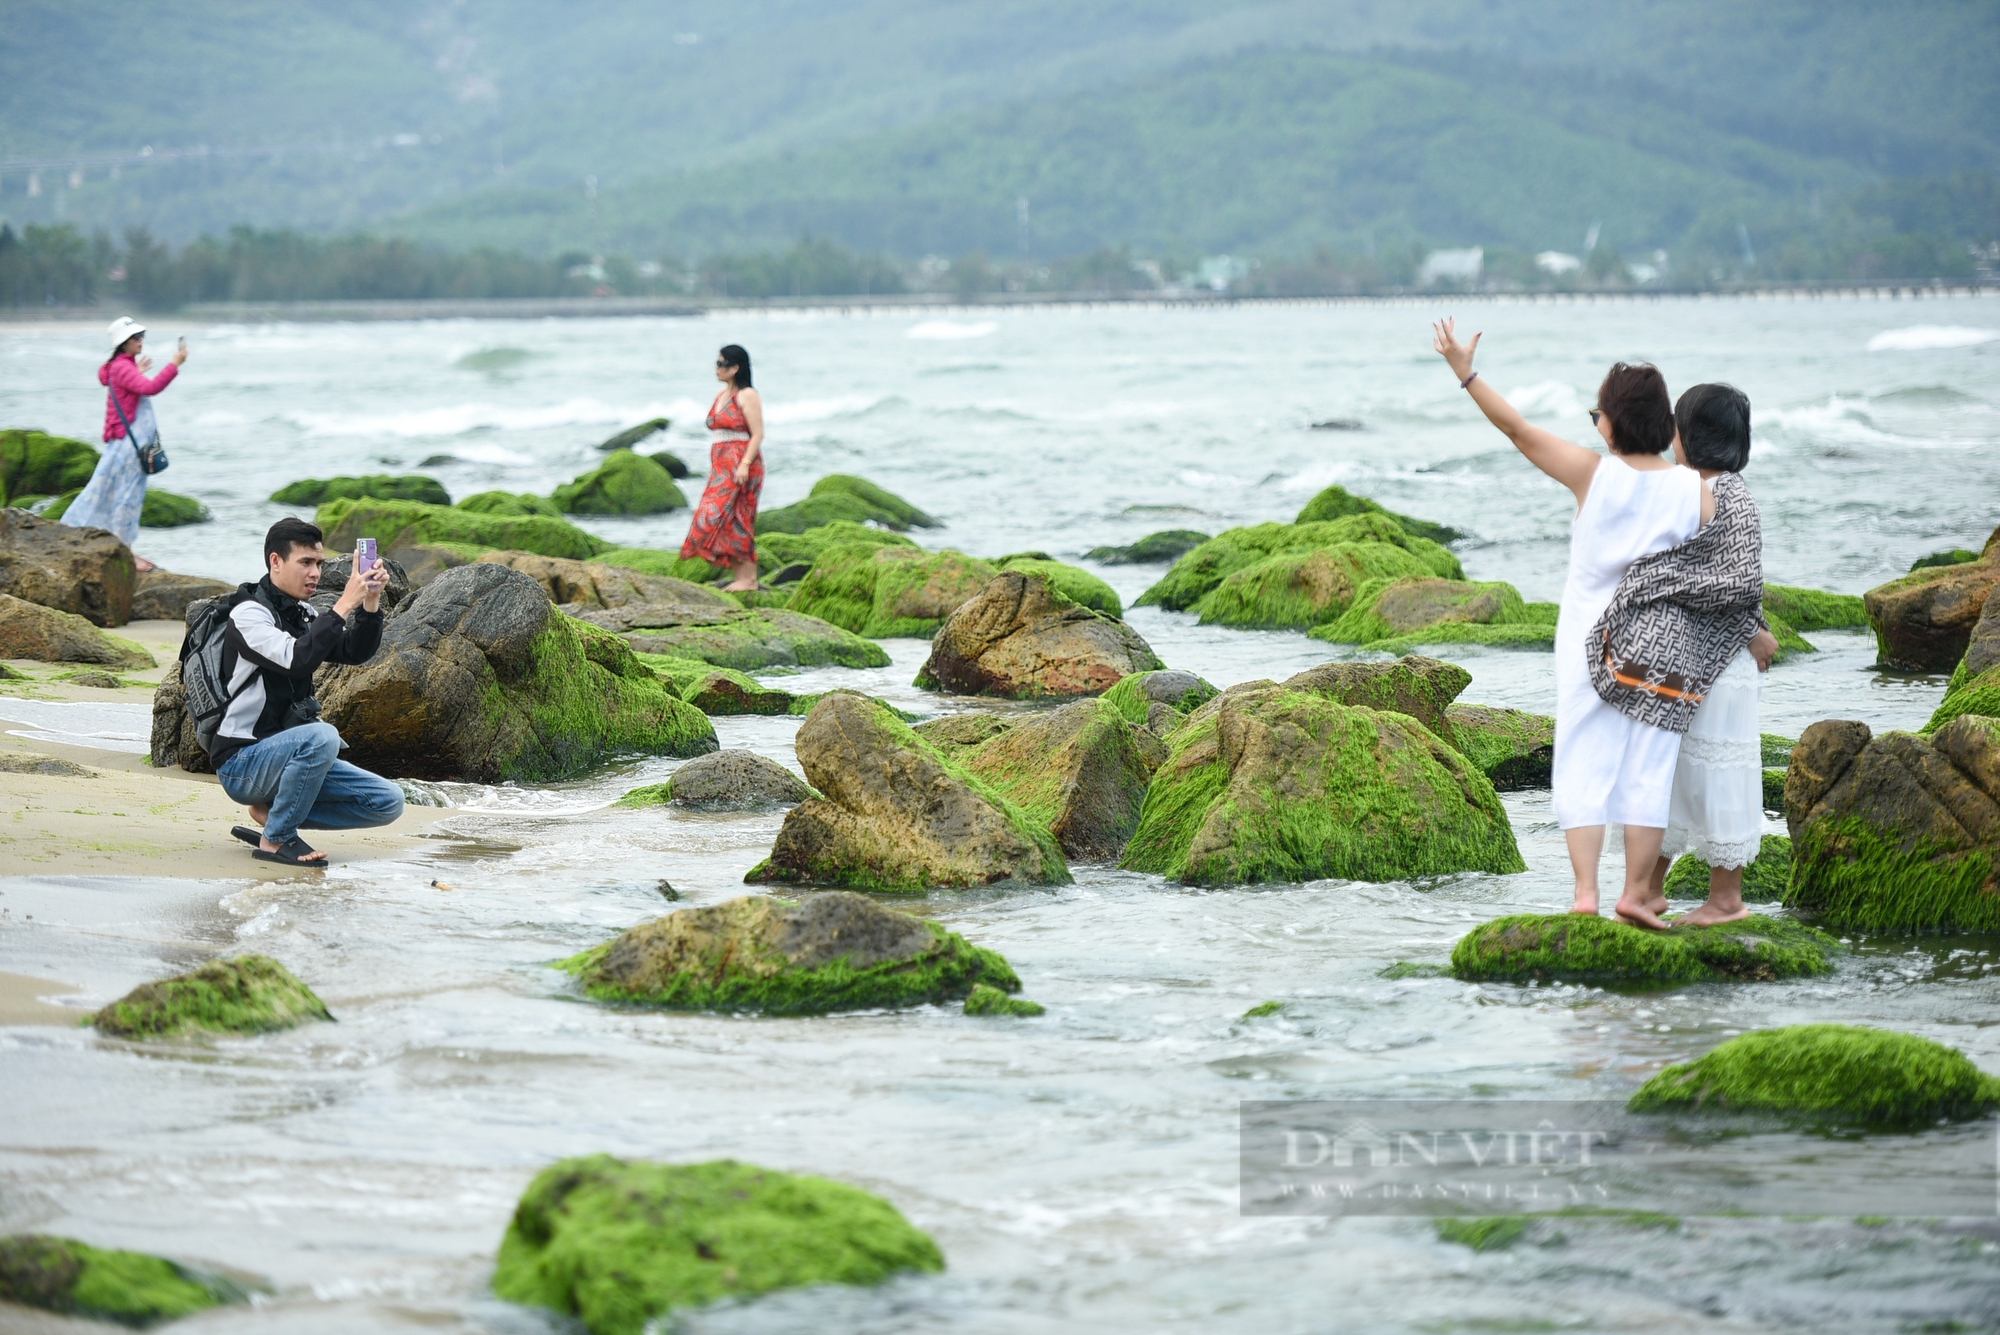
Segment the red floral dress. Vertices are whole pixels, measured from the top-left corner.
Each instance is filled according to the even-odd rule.
[[[706,421],[712,433],[711,472],[680,553],[683,558],[697,558],[719,566],[732,566],[757,560],[755,537],[756,516],[765,471],[761,454],[752,462],[746,482],[738,486],[734,474],[750,441],[748,423],[732,392],[713,403]]]

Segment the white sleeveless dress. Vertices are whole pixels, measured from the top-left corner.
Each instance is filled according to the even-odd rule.
[[[1586,639],[1632,562],[1690,539],[1700,528],[1701,482],[1698,472],[1682,467],[1642,471],[1628,466],[1615,454],[1602,459],[1574,522],[1569,567],[1555,636],[1557,705],[1552,788],[1554,813],[1561,828],[1611,824],[1664,828],[1669,824],[1672,789],[1682,736],[1633,719],[1602,701],[1589,677]]]

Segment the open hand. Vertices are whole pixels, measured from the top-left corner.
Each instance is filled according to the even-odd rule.
[[[1483,333],[1475,333],[1469,344],[1459,342],[1455,335],[1455,320],[1449,317],[1434,323],[1434,350],[1446,359],[1458,378],[1463,381],[1471,376],[1473,358]]]
[[[141,355],[136,360],[137,369],[143,374],[149,372],[153,362],[151,358],[147,356]]]

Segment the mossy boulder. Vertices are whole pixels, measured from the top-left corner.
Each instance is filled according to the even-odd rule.
[[[632,928],[611,941],[563,961],[559,967],[579,978],[586,996],[599,1001],[687,1010],[807,1014],[927,1004],[962,998],[981,982],[1009,993],[1020,991],[1020,981],[1001,955],[972,944],[938,924],[886,906],[864,895],[832,890],[795,901],[751,895],[713,906],[686,909]]]
[[[931,653],[916,680],[917,686],[958,694],[1020,698],[1088,696],[1102,694],[1129,674],[1164,667],[1140,634],[1122,621],[1081,606],[1068,599],[1042,575],[1005,570],[987,583],[977,596],[953,612],[933,639]]]
[[[492,1287],[500,1298],[574,1317],[592,1335],[639,1335],[674,1309],[818,1284],[872,1285],[901,1272],[941,1272],[945,1262],[937,1246],[884,1200],[852,1186],[822,1178],[788,1174],[728,1160],[682,1165],[628,1161],[600,1155],[560,1161],[538,1175],[523,1195],[501,1244]]]
[[[787,566],[802,564],[809,567],[819,560],[830,548],[846,543],[860,543],[870,547],[902,547],[914,549],[918,546],[912,539],[897,533],[853,522],[841,521],[814,528],[798,534],[775,532],[759,534],[757,543],[760,570],[771,571]]]
[[[471,495],[457,502],[455,507],[472,513],[505,517],[523,517],[540,516],[560,519],[562,512],[552,500],[530,493],[509,493],[498,489]]]
[[[1450,705],[1471,681],[1471,674],[1458,665],[1411,654],[1393,662],[1327,662],[1302,671],[1281,683],[1285,689],[1313,691],[1339,703],[1401,713],[1415,719],[1448,745],[1458,749],[1459,742],[1448,712]]]
[[[671,419],[664,417],[655,417],[621,431],[601,442],[597,447],[601,451],[608,453],[624,450],[628,451],[635,450],[638,445],[670,427]]]
[[[1967,647],[1948,684],[1945,698],[1921,732],[1928,736],[1954,719],[1969,714],[2000,718],[2000,599],[1989,598],[1969,637]]]
[[[1359,594],[1405,576],[1429,574],[1424,560],[1400,547],[1380,542],[1347,542],[1273,555],[1228,575],[1197,606],[1201,623],[1248,629],[1312,629],[1341,619]]]
[[[879,525],[899,531],[914,527],[936,527],[938,521],[905,500],[867,480],[846,475],[830,475],[817,481],[808,497],[791,505],[759,512],[756,523],[757,532],[802,534],[809,530],[838,522]]]
[[[787,607],[873,638],[903,637],[932,638],[953,613],[980,593],[998,572],[991,564],[957,551],[930,552],[913,547],[886,546],[870,542],[840,542],[825,548],[794,591]]]
[[[1525,869],[1505,812],[1485,775],[1423,724],[1405,714],[1342,704],[1318,690],[1256,682],[1234,687],[1201,707],[1166,738],[1170,755],[1155,775],[1121,866],[1192,884],[1214,885],[1337,878],[1379,882],[1470,871],[1510,873]]]
[[[1897,731],[1875,736],[1864,722],[1825,720],[1806,728],[1792,752],[1785,788],[1785,814],[1792,841],[1793,869],[1786,905],[1810,911],[1831,928],[1869,932],[2000,932],[2000,719],[1964,714],[1926,737]]]
[[[213,514],[205,504],[197,499],[149,486],[143,503],[140,522],[143,528],[173,528],[213,521]]]
[[[1028,999],[1009,995],[998,988],[983,982],[975,986],[964,1002],[963,1013],[970,1016],[1034,1017],[1045,1013],[1045,1007]]]
[[[666,576],[690,582],[707,584],[715,580],[718,569],[700,558],[683,558],[675,551],[639,548],[609,548],[597,554],[596,559],[599,563],[649,574]]]
[[[132,619],[131,608],[137,573],[132,551],[114,535],[99,529],[72,527],[13,508],[0,509],[0,593],[53,609],[78,615],[99,627],[116,627]]]
[[[0,431],[0,505],[10,505],[23,498],[58,495],[85,487],[93,474],[100,456],[98,449],[83,441],[51,435],[38,430],[14,428]]]
[[[718,809],[748,808],[797,804],[814,795],[803,781],[775,761],[744,749],[727,749],[694,758],[676,770],[667,782],[629,791],[616,805],[623,807],[645,807],[671,803],[679,806]]]
[[[1134,831],[1153,770],[1165,757],[1159,741],[1127,721],[1118,708],[1101,699],[1077,701],[1055,710],[1018,719],[972,746],[941,746],[937,748],[1050,831],[1067,857],[1085,861],[1115,861]],[[929,740],[935,723],[914,730]]]
[[[673,604],[719,612],[736,611],[740,605],[734,597],[705,585],[673,577],[647,573],[598,561],[581,561],[517,551],[491,551],[480,554],[479,562],[502,565],[528,575],[541,585],[555,604],[571,608],[611,608]]]
[[[543,781],[575,775],[622,754],[697,755],[717,748],[713,725],[615,636],[556,610],[536,581],[503,565],[479,563],[448,571],[419,592],[388,621],[380,651],[364,666],[323,669],[318,686],[326,720],[340,730],[354,762],[388,776],[497,782],[509,779]]]
[[[601,465],[554,489],[551,499],[561,512],[602,515],[646,515],[687,508],[687,499],[664,467],[627,449],[610,453]]]
[[[1115,618],[1122,618],[1123,605],[1115,591],[1100,578],[1080,568],[1050,559],[1025,556],[1006,557],[997,563],[1000,569],[1017,571],[1046,578],[1054,588],[1075,603]]]
[[[1551,784],[1555,719],[1514,709],[1481,705],[1452,703],[1444,711],[1453,730],[1458,748],[1485,774],[1498,791],[1547,788]]]
[[[1335,620],[1313,627],[1311,636],[1331,642],[1372,646],[1377,642],[1423,637],[1449,627],[1540,626],[1512,584],[1443,579],[1429,574],[1370,580],[1357,589],[1347,611]],[[1552,644],[1553,627],[1546,628]],[[1438,638],[1449,639],[1450,631]]]
[[[815,497],[842,495],[855,497],[885,513],[889,517],[883,522],[898,528],[920,527],[924,528],[939,527],[939,521],[895,494],[865,479],[850,475],[833,474],[822,477],[814,485],[810,494]]]
[[[151,653],[134,642],[98,628],[82,617],[0,593],[0,659],[22,659],[46,662],[83,663],[125,669],[144,669],[158,666]]]
[[[639,654],[640,660],[670,683],[682,698],[709,715],[781,715],[789,713],[795,698],[790,693],[769,686],[737,670],[718,667],[701,660],[652,654]]]
[[[115,1037],[141,1040],[198,1034],[251,1034],[288,1028],[311,1021],[333,1019],[322,1001],[281,963],[260,954],[213,960],[187,973],[143,985],[95,1013],[91,1021],[100,1032]]]
[[[1841,947],[1829,934],[1785,918],[1757,917],[1732,923],[1654,931],[1592,914],[1513,915],[1484,924],[1460,940],[1451,955],[1452,973],[1463,981],[1478,981],[1679,984],[1722,981],[1768,981],[1829,973]]]
[[[1787,889],[1791,868],[1791,841],[1787,836],[1767,835],[1762,838],[1757,856],[1743,869],[1742,898],[1747,902],[1776,902],[1782,900]],[[1710,866],[1692,853],[1686,853],[1673,862],[1665,882],[1665,894],[1670,900],[1705,899],[1710,891]]]
[[[1118,710],[1127,722],[1163,737],[1194,711],[1219,694],[1215,687],[1195,674],[1171,669],[1159,669],[1127,675],[1106,692],[1102,699]]]
[[[1763,608],[1767,615],[1778,617],[1794,630],[1800,632],[1867,627],[1869,622],[1863,596],[1841,594],[1790,586],[1765,584]]]
[[[769,667],[840,666],[866,668],[887,666],[891,659],[879,644],[815,617],[791,610],[766,608],[715,608],[678,601],[611,608],[579,608],[578,617],[615,633],[636,651],[676,658],[690,658],[743,672]]]
[[[1972,630],[1979,621],[1994,586],[2000,583],[2000,551],[1991,541],[1979,561],[1919,570],[1869,590],[1864,596],[1865,610],[1876,635],[1881,663],[1892,668],[1933,672],[1950,671],[1966,652]]]
[[[349,552],[360,537],[374,537],[382,554],[394,557],[415,571],[416,563],[401,556],[400,548],[430,545],[445,545],[482,549],[515,550],[571,559],[590,559],[612,546],[564,520],[541,516],[514,516],[479,514],[450,506],[370,499],[335,500],[320,506],[314,521],[324,531],[327,548]]]
[[[1808,1024],[1753,1032],[1727,1040],[1696,1061],[1667,1066],[1632,1096],[1627,1109],[1639,1113],[1700,1111],[1772,1114],[1871,1127],[1919,1129],[1944,1121],[1977,1118],[2000,1106],[2000,1079],[1987,1075],[1956,1049],[1916,1036],[1851,1025]]]
[[[71,1239],[46,1235],[22,1234],[0,1237],[0,1300],[86,1320],[142,1328],[176,1320],[225,1303],[243,1301],[247,1295],[240,1287],[220,1277],[196,1271],[156,1256],[127,1250],[102,1249]]]
[[[417,502],[430,505],[449,506],[452,502],[444,486],[434,478],[422,475],[365,475],[336,477],[328,479],[303,479],[287,485],[272,494],[269,499],[275,503],[294,506],[319,506],[331,501],[367,499]]]
[[[661,450],[647,453],[646,457],[666,470],[670,476],[677,481],[687,479],[694,475],[684,460],[673,451]]]
[[[1071,878],[1056,841],[1046,828],[956,761],[946,757],[880,704],[860,695],[836,691],[821,698],[795,736],[796,753],[808,781],[823,796],[806,801],[789,812],[769,856],[746,876],[747,882],[827,885],[869,890],[920,892],[934,886],[973,886],[1005,881],[1045,884],[1066,884]]]
[[[1086,558],[1104,564],[1169,564],[1210,539],[1211,535],[1194,530],[1167,530],[1149,534],[1128,546],[1101,546],[1086,552]]]
[[[1465,536],[1461,531],[1450,526],[1397,514],[1387,510],[1371,499],[1355,495],[1334,484],[1319,492],[1296,516],[1294,523],[1303,524],[1333,520],[1357,514],[1379,514],[1394,520],[1412,534],[1441,544],[1453,541]]]
[[[1916,559],[1909,568],[1910,572],[1926,569],[1969,563],[1980,559],[1980,553],[1965,548],[1954,548],[1941,550]]]

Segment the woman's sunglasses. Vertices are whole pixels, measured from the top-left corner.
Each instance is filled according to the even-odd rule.
[[[718,359],[714,364],[717,369],[733,368],[733,363]]]
[[[1594,427],[1598,425],[1603,415],[1602,410],[1594,408],[1589,411],[1589,417]]]

